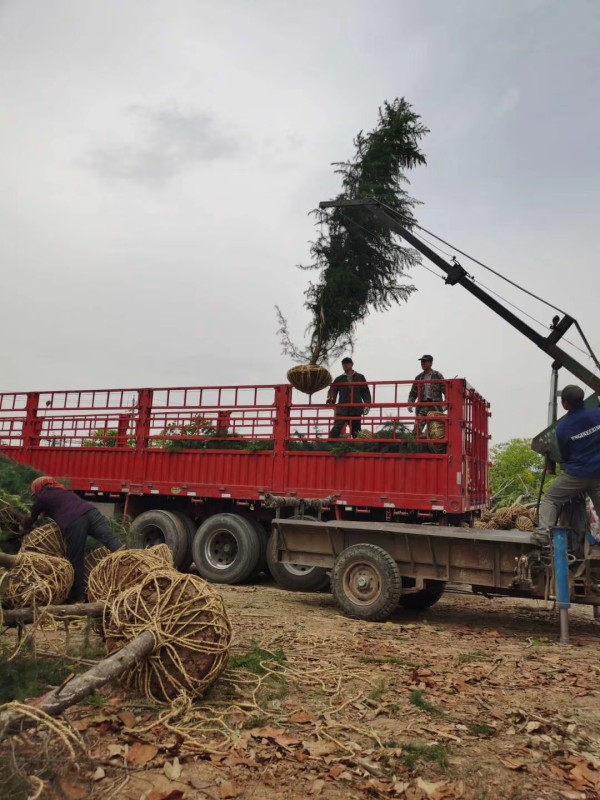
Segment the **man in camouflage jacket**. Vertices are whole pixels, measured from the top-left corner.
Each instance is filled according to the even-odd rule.
[[[416,403],[415,417],[426,417],[430,411],[443,412],[443,402],[445,395],[445,384],[436,382],[444,380],[444,376],[438,371],[432,369],[433,355],[425,354],[420,359],[422,371],[416,376],[408,397],[408,401],[411,405],[406,409],[411,413],[413,409],[412,405]],[[419,420],[418,426],[420,434],[424,423]],[[419,405],[422,403],[437,403],[441,405]]]

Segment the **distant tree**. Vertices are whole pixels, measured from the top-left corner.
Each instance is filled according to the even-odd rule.
[[[389,228],[363,208],[335,208],[325,210],[315,209],[316,225],[320,233],[310,248],[312,262],[300,269],[319,271],[319,277],[305,292],[305,305],[311,316],[307,331],[310,343],[304,348],[297,348],[291,340],[286,319],[277,307],[283,352],[299,362],[321,364],[352,348],[356,326],[365,319],[371,309],[381,311],[407,299],[416,288],[404,281],[407,269],[420,262],[416,251],[400,244]],[[408,229],[416,222],[412,213],[417,201],[407,194],[405,186],[409,183],[405,171],[427,162],[418,142],[428,131],[406,100],[397,98],[391,103],[385,102],[379,110],[378,125],[366,135],[361,131],[354,140],[355,154],[352,160],[333,164],[342,178],[342,190],[336,199],[345,200],[374,197],[394,209]]]
[[[532,502],[536,502],[545,464],[544,457],[533,451],[530,446],[530,440],[517,438],[495,446],[491,449],[490,490],[493,505],[498,506],[508,505],[514,502],[519,498]],[[545,489],[551,485],[553,476],[546,476]]]
[[[110,428],[102,428],[95,431],[91,434],[91,438],[82,440],[82,447],[87,448],[100,448],[115,447],[117,446],[118,430]],[[135,447],[135,437],[129,437],[126,441],[126,447]]]

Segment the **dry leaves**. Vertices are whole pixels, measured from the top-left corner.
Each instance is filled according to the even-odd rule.
[[[125,758],[128,763],[135,766],[144,766],[150,762],[158,753],[158,748],[154,745],[137,742],[128,748]]]

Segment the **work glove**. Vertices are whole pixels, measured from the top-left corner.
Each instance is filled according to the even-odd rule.
[[[414,407],[412,406],[408,406],[407,408],[407,412],[410,413],[412,413],[414,411]]]
[[[368,407],[364,407],[362,411],[362,415],[366,416],[367,415],[370,413],[370,408]]]

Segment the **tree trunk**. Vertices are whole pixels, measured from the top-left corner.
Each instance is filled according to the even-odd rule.
[[[10,568],[14,565],[16,560],[16,555],[11,555],[0,551],[0,566]]]
[[[33,608],[27,608],[2,611],[2,622],[5,627],[13,627],[32,623],[41,617],[47,615],[57,618],[86,617],[101,617],[104,609],[104,604],[99,602],[94,603],[79,603],[60,605],[52,605]]]
[[[155,638],[153,632],[145,631],[126,645],[122,649],[101,661],[89,670],[81,674],[45,695],[28,703],[51,716],[56,716],[70,706],[109,682],[119,677],[139,660],[143,659],[151,653],[155,647]],[[0,716],[0,738],[10,732],[18,721],[24,722],[23,718],[15,712],[7,712]]]

